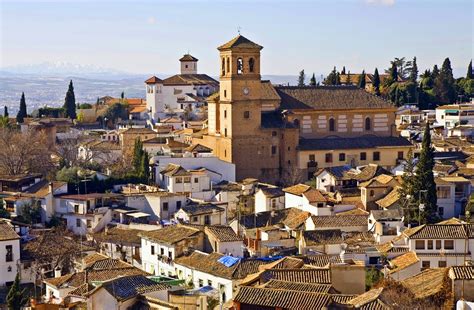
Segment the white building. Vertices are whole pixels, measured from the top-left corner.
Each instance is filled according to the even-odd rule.
[[[204,250],[204,233],[198,229],[179,225],[165,227],[158,230],[143,232],[140,234],[141,238],[142,264],[142,269],[152,274],[159,275],[173,276],[176,275],[174,260],[192,249]]]
[[[333,213],[333,208],[327,205],[327,200],[322,193],[318,190],[314,189],[307,185],[303,184],[299,184],[283,189],[285,193],[285,208],[297,208],[304,211],[308,212],[315,216],[330,215]]]
[[[283,192],[281,188],[277,187],[265,187],[257,190],[255,194],[255,213],[263,212],[268,211],[280,210],[285,208],[285,192]]]
[[[160,187],[172,193],[184,193],[196,198],[211,199],[211,179],[209,173],[206,168],[196,169],[185,169],[179,165],[169,164],[165,169],[160,172]]]
[[[391,240],[395,237],[400,234],[404,226],[404,218],[401,210],[397,208],[398,209],[384,210],[371,210],[368,220],[368,231],[373,233],[376,243],[384,243]]]
[[[436,108],[436,124],[443,126],[446,132],[456,127],[463,125],[474,125],[474,104],[451,104],[442,106]]]
[[[145,81],[146,85],[146,93],[147,109],[151,114],[153,122],[172,114],[180,114],[191,113],[195,112],[204,106],[205,98],[210,95],[218,91],[219,84],[216,80],[205,74],[197,74],[197,65],[198,59],[186,53],[180,60],[181,73],[167,78],[163,80],[154,76]]]
[[[226,209],[211,203],[207,203],[205,204],[192,204],[184,207],[177,211],[175,215],[176,220],[182,221],[186,223],[200,225],[222,225],[226,224]]]
[[[18,264],[20,260],[20,238],[11,225],[6,221],[0,221],[0,287],[3,286],[11,285],[15,279],[16,275],[18,271]]]

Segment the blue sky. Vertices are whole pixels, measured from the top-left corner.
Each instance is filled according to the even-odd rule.
[[[424,1],[420,0],[357,0],[297,1],[293,0],[215,1],[79,1],[48,1],[0,0],[1,20],[0,28],[1,51],[0,66],[7,66],[62,61],[80,64],[89,64],[136,73],[176,73],[179,68],[178,58],[188,50],[199,59],[199,71],[214,75],[218,73],[218,54],[216,47],[235,37],[239,26],[243,35],[265,47],[262,51],[262,73],[267,74],[297,74],[303,67],[306,72],[328,73],[335,64],[339,69],[344,65],[352,72],[373,72],[375,67],[386,68],[393,57],[418,57],[419,68],[423,69],[436,63],[440,65],[445,57],[449,56],[456,73],[465,74],[468,62],[473,56],[473,0]]]

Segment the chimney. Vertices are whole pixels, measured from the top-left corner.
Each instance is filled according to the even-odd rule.
[[[53,183],[51,182],[49,182],[49,193],[53,194]]]
[[[57,278],[61,276],[61,269],[60,267],[56,267],[54,270],[54,277]]]

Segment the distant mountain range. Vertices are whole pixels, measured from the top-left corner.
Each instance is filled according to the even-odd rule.
[[[119,97],[124,90],[126,97],[145,97],[144,81],[153,74],[133,74],[121,71],[89,65],[81,65],[65,62],[47,63],[5,67],[0,70],[0,109],[2,114],[4,105],[8,106],[10,115],[15,115],[18,109],[21,92],[25,93],[29,113],[40,107],[47,106],[55,107],[62,106],[69,81],[73,80],[77,103],[94,103],[98,97],[109,95]],[[296,85],[298,76],[294,75],[263,75],[262,80],[269,80],[274,84],[285,84]],[[165,78],[173,74],[156,74],[159,78]],[[217,81],[219,77],[214,77]]]

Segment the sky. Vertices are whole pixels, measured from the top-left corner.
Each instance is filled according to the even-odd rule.
[[[473,0],[338,0],[300,1],[296,0],[200,1],[159,1],[65,0],[50,1],[0,0],[0,67],[63,61],[78,64],[98,66],[133,73],[176,73],[179,69],[179,57],[188,52],[199,59],[198,71],[217,76],[219,64],[217,47],[235,37],[240,29],[241,34],[264,47],[262,51],[262,74],[295,75],[302,69],[307,73],[326,74],[335,66],[340,69],[344,66],[352,72],[373,72],[374,68],[387,68],[394,57],[417,58],[421,70],[443,62],[444,58],[449,57],[456,74],[464,75],[474,50],[473,29],[474,17]]]

